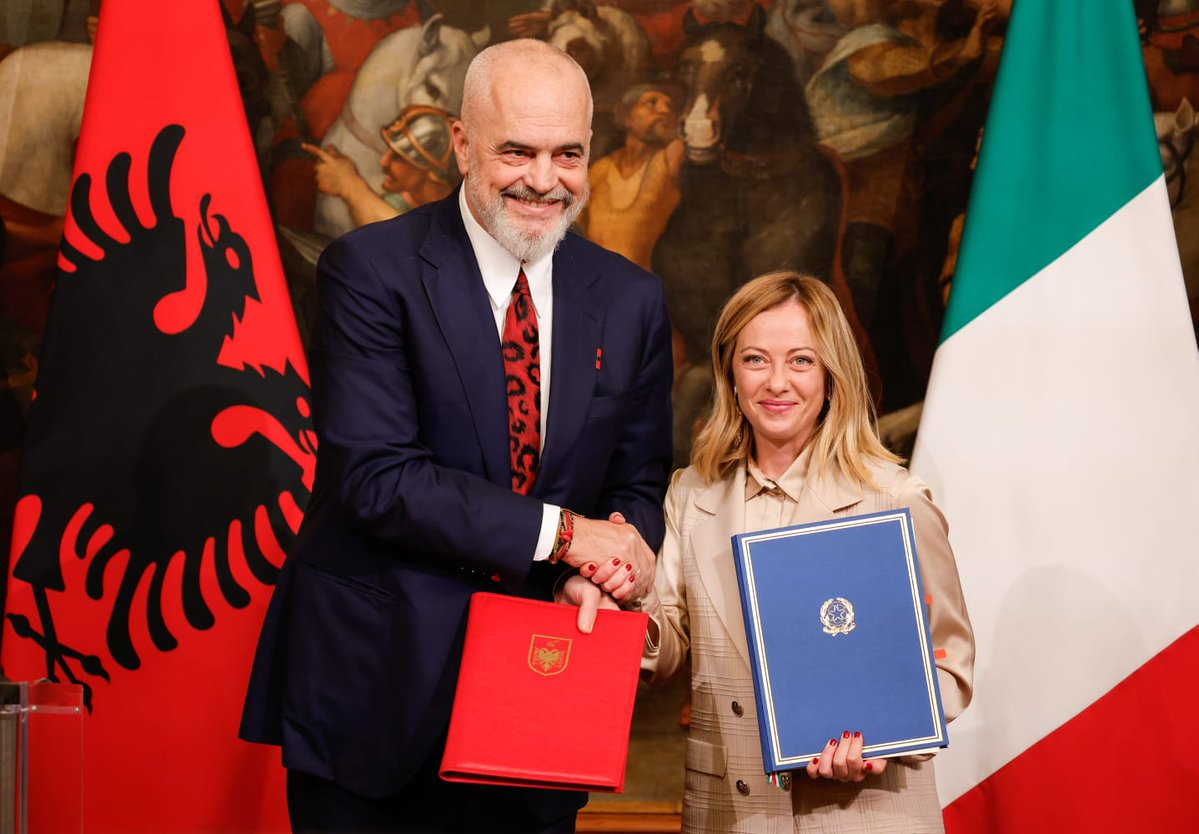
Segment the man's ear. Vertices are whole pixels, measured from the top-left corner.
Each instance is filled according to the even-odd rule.
[[[454,150],[454,154],[460,174],[465,177],[468,170],[468,147],[469,141],[464,123],[460,119],[454,121],[451,126],[451,138]]]

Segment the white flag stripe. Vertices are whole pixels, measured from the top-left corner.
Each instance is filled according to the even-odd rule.
[[[1163,179],[1159,179],[1078,244],[945,342],[938,351],[912,468],[929,482],[946,514],[978,643],[974,703],[950,729],[951,746],[938,759],[938,790],[945,806],[1079,712],[1199,621],[1199,358],[1187,310]]]

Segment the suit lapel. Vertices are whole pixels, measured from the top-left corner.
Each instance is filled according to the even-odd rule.
[[[817,474],[815,465],[811,464],[805,483],[805,488],[801,494],[796,517],[813,521],[821,520],[838,515],[861,502],[864,494],[860,486],[844,477],[839,470],[832,468],[822,476]]]
[[[476,260],[459,211],[458,197],[456,192],[439,204],[436,215],[420,253],[423,259],[422,282],[439,327],[453,357],[473,419],[473,423],[483,455],[487,478],[496,484],[511,485],[511,469],[505,374],[494,317]]]
[[[749,653],[743,618],[739,586],[732,555],[731,536],[743,531],[745,515],[745,469],[741,465],[732,477],[709,486],[696,495],[695,502],[698,509],[711,514],[711,518],[697,523],[691,530],[690,539],[701,580],[717,614],[743,661],[749,665]]]
[[[548,489],[562,470],[578,437],[592,399],[597,380],[596,351],[600,346],[601,304],[588,289],[599,276],[576,257],[570,234],[555,254],[553,268],[553,323],[551,385],[547,427],[540,470],[533,489],[535,495],[545,494],[538,486]]]

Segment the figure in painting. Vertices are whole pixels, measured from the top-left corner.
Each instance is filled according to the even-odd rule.
[[[376,193],[383,189],[383,173],[375,163],[388,149],[379,134],[404,107],[415,104],[427,105],[457,113],[461,106],[463,83],[467,66],[487,40],[486,30],[472,34],[444,23],[440,16],[435,15],[418,28],[413,27],[393,33],[378,43],[355,76],[345,106],[324,136],[322,147],[332,145],[353,161],[358,171]],[[324,236],[337,237],[352,229],[355,225],[343,201],[328,195],[317,195],[312,227]]]
[[[396,120],[380,132],[387,149],[379,163],[383,175],[382,192],[376,192],[359,172],[351,159],[340,152],[335,145],[320,147],[304,144],[304,149],[317,157],[315,169],[317,189],[323,194],[339,198],[344,202],[356,226],[396,217],[414,208],[447,196],[460,179],[454,162],[451,139],[452,115],[442,109],[424,105],[413,105],[404,109]]]
[[[662,85],[644,84],[628,89],[616,110],[616,125],[625,132],[624,144],[592,166],[589,175],[592,197],[579,222],[589,238],[608,249],[618,252],[644,268],[651,269],[652,251],[681,198],[679,179],[685,146],[677,135],[678,114],[671,93]]]
[[[261,40],[275,49],[266,48],[268,63],[276,68],[275,76],[282,101],[276,102],[276,109],[291,115],[284,119],[272,141],[268,194],[278,218],[283,222],[298,227],[311,227],[315,194],[312,184],[312,160],[298,147],[302,141],[321,141],[344,107],[358,71],[377,43],[389,34],[421,23],[420,5],[412,0],[281,0],[277,3],[264,4],[280,6],[275,16],[278,35],[269,39],[264,31]]]
[[[821,145],[837,156],[847,192],[846,225],[840,254],[856,315],[868,334],[884,377],[884,405],[889,408],[905,405],[922,396],[937,331],[937,320],[916,322],[928,344],[922,356],[912,358],[900,310],[924,291],[920,286],[903,286],[899,275],[912,272],[917,243],[921,170],[916,144],[929,141],[920,131],[934,120],[922,118],[923,97],[932,90],[958,84],[978,70],[988,46],[987,32],[998,15],[996,0],[983,0],[965,37],[947,40],[941,33],[941,15],[947,0],[829,0],[829,6],[849,32],[836,44],[805,89]],[[935,281],[928,282],[935,297]]]
[[[653,251],[681,198],[680,175],[685,148],[677,133],[678,115],[674,95],[666,84],[634,85],[625,93],[615,111],[616,128],[625,132],[624,144],[592,165],[589,174],[591,198],[579,220],[580,228],[596,243],[621,254],[645,269],[651,269]],[[686,372],[690,366],[682,333],[675,327],[672,341],[676,401]],[[675,435],[682,433],[685,442],[689,442],[690,427],[679,422],[684,412],[676,410]]]

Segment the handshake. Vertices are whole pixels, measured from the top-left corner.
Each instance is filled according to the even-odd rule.
[[[618,610],[644,597],[654,585],[656,557],[633,525],[629,524],[619,512],[613,512],[606,521],[574,516],[569,545],[561,555],[561,560],[577,570],[569,575],[556,592],[556,602],[579,606],[578,627],[582,633],[591,633],[599,608]]]

